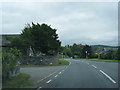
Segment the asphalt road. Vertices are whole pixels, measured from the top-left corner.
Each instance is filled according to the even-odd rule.
[[[92,61],[84,60],[79,60],[67,59],[70,63],[70,65],[65,67],[58,72],[55,73],[49,77],[45,79],[40,82],[39,83],[39,87],[37,88],[118,88],[118,63],[101,62]]]
[[[46,67],[25,67],[20,69],[20,72],[29,74],[31,77],[29,81],[37,86],[38,86],[39,82],[40,82],[51,76],[56,73],[64,69],[66,66],[48,66]]]

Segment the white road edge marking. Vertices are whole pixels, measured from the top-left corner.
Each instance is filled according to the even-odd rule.
[[[61,70],[64,72],[66,70]]]
[[[51,74],[38,81],[36,82],[38,83],[51,76],[57,72],[59,71],[56,71]],[[71,65],[71,61],[69,64],[70,65],[66,67],[63,71],[64,71]],[[61,74],[61,73],[62,72],[58,73]]]
[[[113,79],[104,72],[101,70],[99,71],[103,74],[114,83],[116,83]]]
[[[38,87],[37,90],[39,90],[43,87]]]
[[[59,71],[56,71],[51,74],[38,81],[36,82],[38,83],[51,76],[57,72]]]
[[[61,74],[61,72],[58,73]]]
[[[91,65],[95,68],[98,68],[94,65]]]
[[[47,84],[51,82],[53,80],[50,80],[46,82]]]
[[[58,77],[58,75],[54,76],[57,77]]]

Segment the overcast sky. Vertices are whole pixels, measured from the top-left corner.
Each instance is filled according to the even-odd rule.
[[[2,32],[0,32],[0,33],[7,34],[13,34],[20,33],[21,31],[24,27],[26,23],[32,23],[30,22],[39,23],[45,23],[49,25],[51,25],[52,28],[56,28],[59,36],[59,38],[62,42],[62,45],[73,44],[73,43],[82,44],[88,44],[93,45],[98,44],[111,45],[115,45],[115,47],[118,43],[118,3],[116,2],[112,3],[104,2],[103,3],[99,2],[89,2],[91,3],[85,2],[55,2],[33,2],[25,2],[17,3],[10,2],[12,3],[3,3],[2,6]]]

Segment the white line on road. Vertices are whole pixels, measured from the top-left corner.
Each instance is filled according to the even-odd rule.
[[[116,83],[113,79],[104,72],[101,70],[99,71],[103,74],[114,83]]]
[[[38,87],[37,90],[39,90],[43,87]]]
[[[98,68],[94,65],[91,65],[95,68]]]
[[[64,72],[66,70],[61,70]]]
[[[47,84],[51,82],[53,80],[50,80],[46,82]]]
[[[57,77],[58,77],[58,75],[54,76]]]
[[[58,69],[57,71],[56,71],[49,75],[40,80],[37,81],[38,84],[40,82],[51,76],[59,71]],[[65,71],[68,67],[69,66],[65,67],[63,71]],[[70,64],[68,65],[71,65],[71,61]],[[60,72],[60,74],[61,74],[61,73]]]
[[[51,74],[38,81],[36,82],[38,83],[51,76],[57,72],[59,71],[56,71]]]
[[[65,71],[68,67],[68,66],[64,69]]]
[[[58,73],[61,74],[61,72]]]

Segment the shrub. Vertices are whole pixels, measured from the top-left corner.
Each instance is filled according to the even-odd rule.
[[[14,48],[10,48],[9,52],[7,52],[4,50],[2,50],[2,75],[3,81],[9,78],[10,76],[10,72],[12,75],[15,70],[16,70],[17,64],[21,57],[21,53],[18,49]]]

